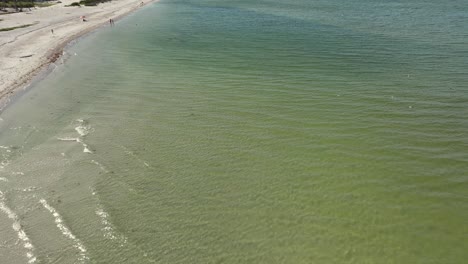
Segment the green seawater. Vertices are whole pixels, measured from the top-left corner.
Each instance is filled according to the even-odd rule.
[[[421,263],[467,263],[468,252],[468,6],[464,0],[439,1],[355,0],[257,0],[161,0],[117,22],[115,27],[105,27],[77,41],[51,69],[51,74],[15,99],[0,115],[0,263]]]

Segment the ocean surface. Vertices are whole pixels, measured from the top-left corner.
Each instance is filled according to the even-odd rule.
[[[287,0],[162,0],[81,39],[66,50],[66,55],[53,66],[50,74],[9,105],[0,115],[0,264],[39,263],[348,263],[465,263],[468,259],[468,6],[465,0]]]

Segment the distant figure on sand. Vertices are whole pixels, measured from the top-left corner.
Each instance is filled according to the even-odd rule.
[[[113,19],[109,19],[110,26],[114,26],[115,24],[114,20]]]
[[[54,30],[52,29],[51,28],[51,33],[54,34]]]

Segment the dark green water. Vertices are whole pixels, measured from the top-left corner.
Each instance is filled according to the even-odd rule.
[[[277,1],[163,0],[83,39],[68,49],[65,62],[0,114],[0,263],[191,263],[465,263],[468,258],[468,7],[464,1],[367,1],[363,0]]]

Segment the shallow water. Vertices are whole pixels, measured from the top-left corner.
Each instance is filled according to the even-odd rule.
[[[119,21],[114,28],[104,28],[86,37],[68,49],[64,64],[57,65],[49,76],[0,114],[0,263],[194,263],[464,263],[468,256],[468,119],[468,45],[467,41],[468,9],[463,1],[342,1],[276,1],[163,0]]]

